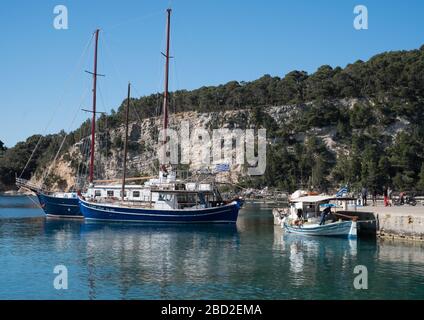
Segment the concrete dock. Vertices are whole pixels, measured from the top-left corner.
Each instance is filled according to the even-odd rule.
[[[372,206],[358,207],[356,211],[363,212],[372,212],[376,218],[377,226],[377,236],[384,238],[399,239],[419,241],[424,241],[424,207],[420,202],[415,207],[406,205],[404,206],[394,206],[390,207],[378,206]]]

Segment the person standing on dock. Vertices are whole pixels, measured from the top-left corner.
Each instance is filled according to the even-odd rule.
[[[374,189],[372,194],[372,198],[373,206],[376,206],[377,204],[377,191],[378,190]]]
[[[405,202],[405,192],[402,191],[399,195],[399,200],[400,200],[399,202],[402,206]]]
[[[393,191],[389,186],[387,189],[388,201],[388,205],[391,206],[392,206],[392,195]]]
[[[384,205],[386,208],[389,204],[388,191],[388,187],[384,187],[383,191],[384,199]]]
[[[361,195],[362,197],[362,204],[363,206],[367,206],[367,201],[368,191],[366,187],[364,186],[362,189]]]

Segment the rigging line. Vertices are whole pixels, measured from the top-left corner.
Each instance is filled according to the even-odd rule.
[[[172,94],[170,94],[170,105],[172,109],[173,107],[174,115],[176,112],[176,102],[175,91],[177,90],[178,86],[178,77],[176,69],[177,65],[176,64],[176,55],[175,44],[172,40],[170,43],[170,47],[171,53],[172,58],[170,62],[171,74],[172,82],[171,80],[170,86]],[[174,23],[172,28],[172,32],[175,38],[178,29]],[[172,8],[172,0],[170,0],[168,8]]]
[[[103,109],[103,110],[105,113],[104,121],[104,125],[103,129],[104,131],[104,135],[106,139],[106,157],[105,155],[106,161],[106,165],[108,162],[108,154],[107,145],[108,135],[107,120],[106,109],[103,94],[101,89],[99,85],[98,90],[100,94],[100,99]],[[99,136],[99,149],[100,147],[100,139],[101,139],[100,135]],[[100,160],[101,162],[101,157],[102,155],[100,151],[100,153]],[[100,133],[100,126],[99,128],[99,133]]]
[[[103,109],[104,113],[105,111],[104,118],[104,122],[103,131],[104,129],[103,139],[105,139],[106,143],[106,147],[105,145],[106,151],[105,157],[106,163],[106,167],[109,162],[108,159],[109,159],[108,154],[108,138],[109,134],[108,130],[108,123],[107,121],[108,117],[106,113],[106,111],[105,100],[101,89],[99,85],[100,98]],[[107,179],[107,170],[105,170],[106,176]],[[101,157],[102,155],[100,152],[100,160],[101,162]],[[100,139],[101,138],[99,134],[99,139]],[[99,144],[100,144],[100,140],[99,140]]]
[[[110,60],[111,60],[112,68],[113,68],[118,80],[119,85],[122,85],[123,89],[126,85],[126,82],[124,82],[120,72],[119,71],[119,70],[114,62],[115,61],[113,58],[113,54],[108,42],[110,40],[106,40],[107,37],[103,37],[103,42]],[[136,113],[138,118],[140,119],[138,113]],[[133,109],[135,110],[135,106]]]
[[[84,147],[81,153],[81,161],[80,176],[82,178],[86,178],[87,176],[87,171],[88,169],[87,162],[89,154],[89,142],[91,141],[89,137],[85,137],[84,140]]]
[[[82,142],[82,147],[80,150],[81,157],[81,161],[79,164],[80,167],[80,163],[84,161],[84,155],[87,142],[87,138],[88,134],[87,131],[87,127],[85,124],[86,122],[87,124],[89,120],[85,120],[87,121],[84,121],[82,127],[80,127],[80,141],[78,142]],[[79,168],[78,166],[78,174],[80,173]]]
[[[110,40],[106,40],[106,37],[104,37],[103,42],[107,50],[106,51],[110,58],[113,69],[117,76],[119,84],[123,86],[124,88],[124,84],[127,82],[124,82],[120,72],[117,70],[119,70],[114,62],[114,60],[112,56],[112,49],[111,51],[108,41]],[[131,108],[134,110],[141,124],[141,118],[136,110],[136,108],[135,107]],[[134,87],[133,86],[134,91],[138,94],[139,94],[137,89]]]
[[[103,109],[103,111],[105,114],[105,116],[107,116],[106,114],[107,112],[105,104],[105,100],[101,89],[101,86],[98,86],[98,89],[100,97],[100,101],[102,105]]]
[[[106,49],[105,51],[109,58],[110,59],[113,70],[116,74],[118,81],[118,85],[120,86],[122,85],[123,92],[125,91],[124,88],[126,88],[126,82],[123,81],[121,75],[121,74],[118,70],[113,58],[113,54],[108,42],[107,37],[105,34],[103,37],[103,42],[104,46]]]
[[[119,85],[122,85],[123,89],[125,87],[127,82],[122,80],[123,79],[120,72],[117,70],[119,70],[114,62],[113,55],[112,51],[109,45],[109,39],[105,39],[109,36],[105,36],[104,34],[103,41],[103,42],[107,50],[106,51],[109,56],[110,57],[112,66],[116,74],[118,79]],[[160,68],[161,64],[161,59],[162,55],[158,55],[158,88],[160,88],[161,80],[160,74],[161,72]],[[159,115],[160,102],[159,101],[160,96],[158,95],[156,110],[156,115]],[[165,34],[164,36],[163,34],[160,48],[164,47],[165,39]],[[141,98],[141,96],[138,92],[134,86],[134,89],[138,95],[139,94]],[[140,121],[140,117],[137,113],[137,116]],[[162,14],[162,11],[159,12]]]
[[[143,16],[131,18],[124,20],[121,22],[104,29],[104,31],[108,32],[112,30],[116,29],[116,28],[126,24],[132,23],[136,21],[141,21],[146,20],[155,16],[156,15],[162,14],[163,12],[161,9],[160,11],[156,11],[145,15]]]
[[[135,106],[135,103],[131,103],[130,106],[132,106],[131,110],[135,113],[139,121],[140,125],[142,124],[142,120]],[[140,96],[140,100],[142,96],[141,95],[135,87],[131,88],[135,91],[136,95]]]
[[[56,161],[62,149],[68,134],[65,134],[63,138],[60,146],[47,172],[44,176],[41,182],[41,185],[43,185],[46,178],[50,173],[52,168],[56,163]],[[89,90],[86,90],[82,97],[79,105],[68,128],[68,132],[70,131],[78,115],[81,111],[81,109],[80,111],[83,102],[88,94]]]
[[[57,159],[62,149],[68,135],[69,134],[65,134],[64,138],[63,138],[60,146],[55,156],[51,165],[50,165],[48,170],[46,174],[44,175],[42,180],[41,185],[43,185],[46,178],[50,173],[52,168],[55,166]],[[72,123],[72,125],[77,116],[78,112],[77,112],[74,117]]]
[[[82,163],[83,165],[81,170],[81,174],[83,177],[87,177],[88,167],[88,163],[87,163],[89,160],[90,146],[91,140],[89,136],[87,136],[85,139],[85,148],[83,149],[82,158]],[[86,134],[88,135],[88,133]]]
[[[172,6],[173,0],[169,0],[167,8],[172,8]]]
[[[76,172],[78,180],[82,172],[82,169],[80,169],[81,165],[84,160],[84,154],[86,146],[87,140],[87,134],[84,130],[86,121],[81,122],[83,123],[79,130],[80,135],[79,139],[80,137],[79,143],[82,143],[81,148],[83,149],[79,149],[81,155],[81,159],[78,163],[77,172]]]
[[[109,146],[108,142],[109,138],[109,132],[107,120],[108,118],[106,115],[105,119],[106,133],[106,164],[108,167],[109,163]],[[106,179],[109,179],[109,175],[107,170],[106,173]]]
[[[86,144],[86,146],[84,150],[83,149],[82,160],[83,165],[81,170],[81,174],[83,177],[87,177],[88,175],[88,171],[89,165],[88,167],[87,162],[89,158],[89,143],[91,143],[91,139],[88,137],[85,138]]]
[[[80,169],[82,161],[78,161],[78,166],[76,172],[77,179],[80,179]],[[85,144],[85,139],[84,139],[82,144],[82,148],[84,148],[80,151],[81,155],[82,160],[83,159],[83,155],[82,154],[84,150]],[[82,140],[81,138],[80,142]]]
[[[27,196],[36,206],[37,207],[41,209],[43,209],[43,208],[38,201],[36,201],[33,199],[32,198],[30,195],[26,194],[26,198]]]
[[[172,111],[170,115],[170,118],[176,118],[172,116],[176,114],[176,96],[175,91],[176,93],[176,88],[175,83],[176,85],[175,59],[171,59],[173,60],[171,63],[171,67],[172,79],[170,87],[171,87],[170,94],[170,107]],[[175,122],[174,119],[172,119],[172,122]]]
[[[137,120],[138,118],[138,121],[141,127],[143,121],[140,116],[135,107],[135,106],[132,108],[131,109],[136,116],[137,117],[136,122]],[[141,128],[140,130],[142,130]]]
[[[108,37],[104,37],[103,40],[104,46],[108,55],[110,60],[111,60],[112,68],[113,68],[118,80],[119,85],[122,85],[123,89],[125,86],[126,82],[124,82],[120,72],[117,70],[119,70],[114,62],[115,61],[113,58],[113,54],[108,42],[110,41],[105,39]],[[138,118],[140,119],[140,118],[137,112],[136,113]],[[135,107],[132,109],[135,110]]]
[[[180,87],[180,80],[178,70],[177,60],[176,56],[177,56],[175,49],[172,43],[171,44],[171,49],[173,50],[174,54],[174,58],[172,62],[173,70],[173,78],[174,82],[173,89],[174,87],[173,93],[174,91],[173,97],[174,107],[174,111],[176,111],[176,97],[175,93]],[[175,35],[175,30],[174,33]]]
[[[158,57],[157,80],[158,78],[157,89],[158,87],[157,92],[156,108],[155,112],[156,116],[160,116],[162,107],[161,105],[161,101],[162,101],[160,92],[163,92],[163,76],[165,69],[162,61],[163,55],[159,53]],[[162,34],[161,42],[159,52],[162,52],[162,50],[165,46],[165,44],[167,36],[167,27],[166,25]]]
[[[27,168],[33,157],[45,133],[52,122],[56,114],[58,109],[62,106],[64,98],[65,95],[68,88],[69,84],[76,74],[76,71],[78,67],[82,64],[82,61],[88,50],[89,46],[90,46],[94,36],[94,34],[92,34],[83,51],[77,62],[73,71],[65,82],[66,82],[65,88],[62,93],[60,97],[59,102],[51,116],[46,126],[42,132],[38,141],[30,156],[19,177],[21,178],[23,174]]]

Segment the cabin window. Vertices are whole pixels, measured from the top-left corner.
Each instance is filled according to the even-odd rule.
[[[158,201],[169,201],[169,199],[167,199],[167,195],[165,194],[159,194],[158,199]]]
[[[95,190],[95,197],[100,197],[101,195],[101,190]]]
[[[126,190],[124,193],[124,197],[127,197],[127,193]],[[122,190],[120,193],[120,197],[122,197]]]
[[[140,196],[140,191],[133,191],[133,197],[135,198],[139,198]]]
[[[109,197],[113,197],[114,195],[114,191],[112,190],[108,190],[107,193],[108,198]]]
[[[176,184],[175,186],[175,190],[185,190],[185,185],[183,184]]]

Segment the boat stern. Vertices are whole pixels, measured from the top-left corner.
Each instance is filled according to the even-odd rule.
[[[350,229],[348,234],[348,238],[351,239],[356,239],[357,237],[358,229],[358,225],[356,221],[352,221]]]

